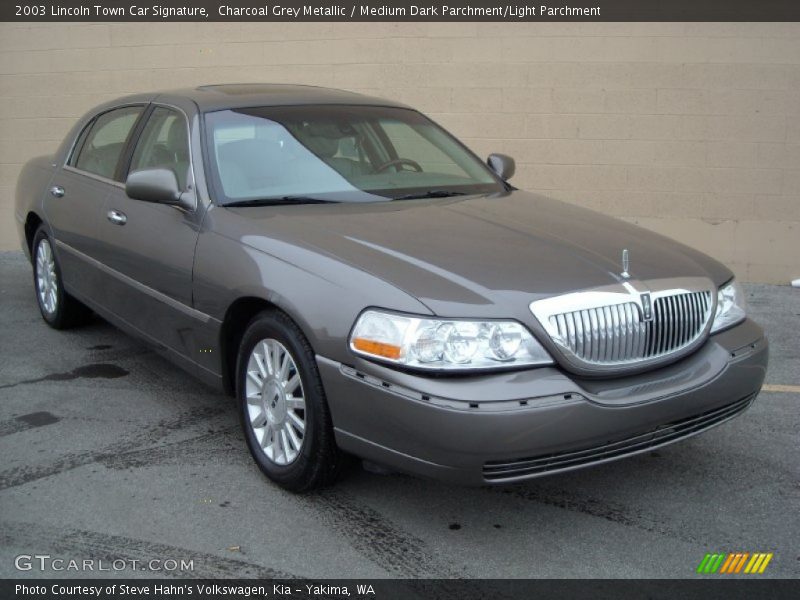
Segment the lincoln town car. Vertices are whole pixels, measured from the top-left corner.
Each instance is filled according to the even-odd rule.
[[[516,168],[512,157],[492,153],[485,162],[428,117],[403,104],[344,91],[296,85],[232,84],[128,96],[99,106],[79,120],[53,155],[30,160],[18,176],[15,214],[22,247],[31,260],[36,301],[44,321],[57,330],[79,325],[95,314],[152,345],[163,356],[236,399],[244,439],[259,469],[278,485],[299,492],[330,484],[355,456],[388,469],[471,485],[503,484],[595,465],[645,452],[694,436],[744,413],[757,396],[765,377],[768,349],[763,330],[748,317],[743,290],[727,267],[698,251],[647,230],[575,205],[517,189],[509,182]]]

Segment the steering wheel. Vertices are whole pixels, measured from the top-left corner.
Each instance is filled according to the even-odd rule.
[[[375,170],[376,173],[381,173],[390,167],[394,166],[398,167],[404,165],[409,166],[417,172],[422,172],[423,170],[420,164],[414,160],[403,158],[399,158],[387,162],[377,167]]]

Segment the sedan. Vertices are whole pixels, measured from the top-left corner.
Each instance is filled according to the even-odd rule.
[[[291,491],[306,491],[334,482],[354,456],[387,468],[462,484],[503,484],[594,465],[644,452],[693,436],[743,413],[753,402],[765,378],[768,350],[763,330],[748,318],[742,289],[728,268],[704,254],[659,235],[580,207],[516,189],[509,181],[516,167],[511,157],[492,153],[485,162],[428,117],[399,103],[343,91],[296,85],[238,84],[134,95],[103,104],[80,118],[54,155],[32,159],[22,169],[16,191],[16,219],[23,249],[31,259],[36,297],[44,321],[58,330],[83,323],[94,313],[149,343],[172,362],[237,399],[245,440],[255,461],[268,478]]]

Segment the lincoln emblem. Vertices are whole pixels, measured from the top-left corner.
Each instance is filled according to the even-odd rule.
[[[645,322],[653,320],[651,296],[649,293],[645,293],[640,296],[642,307],[642,317]]]

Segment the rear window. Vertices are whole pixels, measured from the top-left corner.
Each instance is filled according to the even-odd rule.
[[[81,134],[71,165],[80,170],[110,179],[114,179],[118,164],[127,140],[142,110],[142,106],[135,106],[115,109],[102,114]]]

